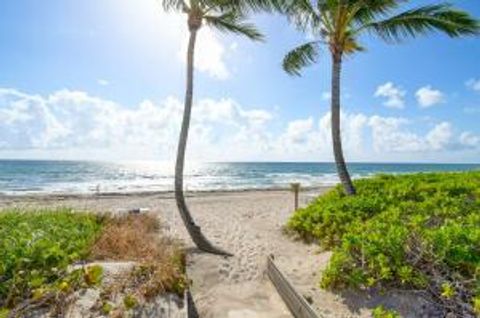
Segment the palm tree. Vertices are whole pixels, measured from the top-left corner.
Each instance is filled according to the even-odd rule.
[[[408,1],[394,0],[318,0],[314,1],[306,0],[292,0],[285,9],[288,16],[300,30],[314,36],[315,40],[306,43],[290,51],[283,60],[283,67],[286,72],[292,75],[299,75],[302,68],[318,61],[320,45],[325,45],[329,49],[332,61],[331,80],[331,128],[334,156],[339,177],[347,194],[354,195],[355,190],[345,163],[342,148],[340,125],[340,77],[343,58],[364,50],[359,41],[360,36],[368,34],[375,35],[388,42],[399,42],[405,38],[414,37],[425,34],[431,31],[440,31],[451,37],[478,34],[480,30],[480,23],[465,12],[453,8],[447,4],[438,4],[424,6],[397,13],[400,5]]]
[[[245,22],[245,13],[250,9],[260,9],[268,0],[233,1],[229,0],[162,0],[162,4],[165,11],[170,11],[181,12],[187,15],[187,21],[189,32],[189,38],[187,54],[187,70],[186,89],[183,118],[178,145],[175,172],[175,196],[178,209],[185,226],[191,238],[199,249],[210,253],[222,255],[230,255],[230,254],[212,245],[203,234],[199,226],[195,224],[185,200],[183,189],[183,177],[185,157],[191,115],[193,95],[194,65],[194,57],[195,45],[198,32],[204,23],[209,26],[224,32],[230,32],[245,36],[253,40],[262,40],[263,36],[253,25]]]

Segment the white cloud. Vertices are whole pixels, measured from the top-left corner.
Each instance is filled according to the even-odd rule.
[[[402,128],[409,123],[408,119],[396,117],[383,117],[375,115],[369,119],[368,125],[372,128],[372,141],[374,150],[378,153],[389,152],[418,152],[424,150],[424,143],[421,137],[414,133]]]
[[[287,125],[285,131],[277,138],[272,141],[272,148],[276,150],[276,156],[282,156],[288,160],[303,160],[307,159],[312,160],[333,160],[331,134],[331,116],[329,111],[323,115],[317,121],[312,117],[290,121]],[[342,138],[344,149],[347,157],[356,156],[361,156],[363,151],[365,128],[367,121],[367,116],[360,114],[341,113]]]
[[[460,144],[464,146],[473,148],[480,147],[480,136],[474,134],[470,132],[463,132],[460,136],[459,140]]]
[[[364,130],[368,123],[368,117],[363,114],[352,114],[344,113],[342,119],[343,117],[342,126],[342,133],[344,137],[343,143],[348,154],[361,154],[364,150],[364,138],[365,132]]]
[[[239,114],[242,117],[247,118],[250,125],[255,126],[260,126],[265,124],[273,118],[273,116],[271,113],[264,110],[256,109],[247,111],[243,110],[240,109]]]
[[[286,142],[293,144],[303,144],[308,141],[308,134],[311,133],[314,126],[314,120],[313,116],[303,120],[295,120],[288,123],[286,131],[284,137]]]
[[[78,91],[63,90],[44,96],[23,93],[16,90],[0,88],[0,155],[15,157],[27,156],[70,159],[144,159],[173,160],[175,155],[178,135],[184,105],[177,97],[169,97],[157,103],[146,99],[137,105],[128,107]],[[197,101],[193,107],[188,153],[189,160],[225,161],[234,160],[332,160],[330,112],[324,113],[318,118],[312,117],[300,118],[289,121],[274,121],[275,114],[265,109],[245,107],[231,98],[215,99],[205,98]],[[425,154],[431,154],[431,158],[442,158],[444,154],[453,154],[469,150],[473,159],[477,156],[480,149],[480,137],[473,132],[456,132],[450,122],[435,123],[428,131],[415,124],[419,121],[400,117],[389,117],[342,112],[341,119],[343,145],[347,159],[377,161],[403,159],[408,161],[425,159]]]
[[[431,86],[426,86],[421,88],[417,91],[415,95],[417,99],[417,101],[421,108],[428,108],[441,103],[445,101],[445,99],[444,95],[441,91],[433,89]]]
[[[436,151],[440,150],[444,150],[451,142],[453,135],[452,127],[450,123],[446,122],[442,122],[434,127],[426,136],[426,140],[428,145],[431,149]]]
[[[475,91],[480,92],[480,79],[476,79],[472,78],[466,82],[466,86],[471,89]]]
[[[391,82],[388,82],[379,86],[376,91],[374,95],[376,97],[383,97],[387,99],[383,104],[387,107],[392,108],[401,109],[405,107],[405,103],[404,99],[407,91],[402,90],[400,87],[396,86]]]
[[[413,123],[405,118],[372,116],[369,121],[369,125],[372,129],[373,146],[376,152],[380,153],[385,152],[410,153],[435,152],[448,150],[454,146],[453,141],[453,130],[451,124],[447,122],[443,122],[436,125],[424,135],[413,132],[405,127]]]
[[[225,46],[220,41],[214,32],[206,27],[203,27],[198,33],[196,44],[194,65],[197,70],[201,72],[204,72],[215,78],[222,80],[229,78],[230,74],[229,70],[227,68],[225,60]],[[181,61],[186,62],[187,43],[186,40],[183,44],[179,53],[179,57]],[[187,38],[188,34],[184,36]]]
[[[131,108],[106,100],[91,96],[84,92],[65,90],[59,91],[45,97],[25,94],[14,90],[0,89],[0,142],[2,150],[39,149],[47,151],[54,149],[63,149],[67,151],[72,149],[111,150],[112,156],[135,157],[137,152],[147,156],[161,157],[170,159],[175,149],[184,105],[175,97],[167,98],[159,104],[146,100]],[[252,134],[260,133],[263,126],[274,117],[272,113],[262,109],[247,109],[230,99],[201,99],[193,107],[191,127],[191,147],[201,156],[206,156],[213,147],[219,152],[223,152],[225,148],[221,145],[214,147],[223,133],[231,138],[240,131]],[[221,138],[224,143],[232,142],[229,138]]]
[[[227,66],[226,59],[228,49],[234,50],[238,50],[238,45],[235,41],[230,44],[223,43],[217,33],[204,24],[203,27],[198,31],[196,40],[194,66],[197,71],[205,73],[214,78],[222,80],[228,79],[230,75],[230,71]],[[184,65],[186,64],[186,59],[189,34],[185,15],[166,13],[155,7],[157,17],[155,26],[161,31],[161,40],[162,46],[175,48],[177,56],[177,60]],[[132,10],[135,10],[134,5],[132,5]]]

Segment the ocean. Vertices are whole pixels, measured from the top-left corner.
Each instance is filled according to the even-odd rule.
[[[0,194],[5,195],[40,194],[74,194],[107,193],[158,192],[173,191],[173,164],[162,162],[130,162],[124,163],[116,162],[54,161],[0,160]],[[185,186],[188,191],[239,190],[279,188],[287,188],[291,182],[300,182],[303,187],[314,187],[337,184],[338,180],[333,163],[318,163],[248,162],[238,163],[197,163],[188,165],[185,174]],[[404,163],[400,164],[386,163],[350,163],[349,168],[353,178],[367,177],[380,173],[390,173],[394,174],[435,171],[460,171],[480,169],[480,164],[423,164]]]

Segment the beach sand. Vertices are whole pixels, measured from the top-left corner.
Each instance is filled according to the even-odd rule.
[[[192,292],[196,306],[201,317],[227,317],[231,318],[252,317],[292,317],[264,273],[267,255],[273,254],[279,267],[287,276],[302,295],[313,301],[312,305],[318,313],[325,317],[370,317],[370,309],[377,303],[377,299],[345,294],[341,296],[319,289],[319,282],[321,271],[327,265],[331,252],[321,252],[317,245],[309,245],[295,240],[283,234],[282,228],[293,211],[293,194],[286,190],[267,191],[217,192],[188,194],[187,200],[194,218],[209,239],[216,245],[234,254],[234,257],[221,257],[202,253],[195,249],[188,236],[179,217],[172,194],[145,194],[82,196],[46,196],[0,197],[0,207],[13,206],[28,207],[51,206],[64,206],[99,212],[113,212],[124,211],[135,208],[147,208],[160,215],[169,234],[182,240],[188,250],[188,274],[192,282]],[[413,303],[411,297],[395,297],[395,307],[411,312]],[[301,193],[300,203],[304,204],[315,196],[325,192],[327,188],[323,188]]]

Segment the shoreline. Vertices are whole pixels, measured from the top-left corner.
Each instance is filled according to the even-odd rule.
[[[89,193],[36,193],[14,194],[4,194],[0,193],[0,201],[12,199],[14,200],[21,199],[33,200],[38,199],[89,199],[96,198],[149,197],[155,196],[164,199],[170,199],[174,198],[174,193],[173,189],[168,191],[149,191],[127,192],[103,192],[97,193],[93,192]],[[184,191],[185,197],[222,196],[236,194],[261,193],[287,192],[291,191],[289,187],[268,187],[264,188],[227,189],[201,190],[188,190]],[[333,188],[338,184],[333,184],[331,185],[311,186],[301,187],[300,193],[305,192],[322,191]]]

